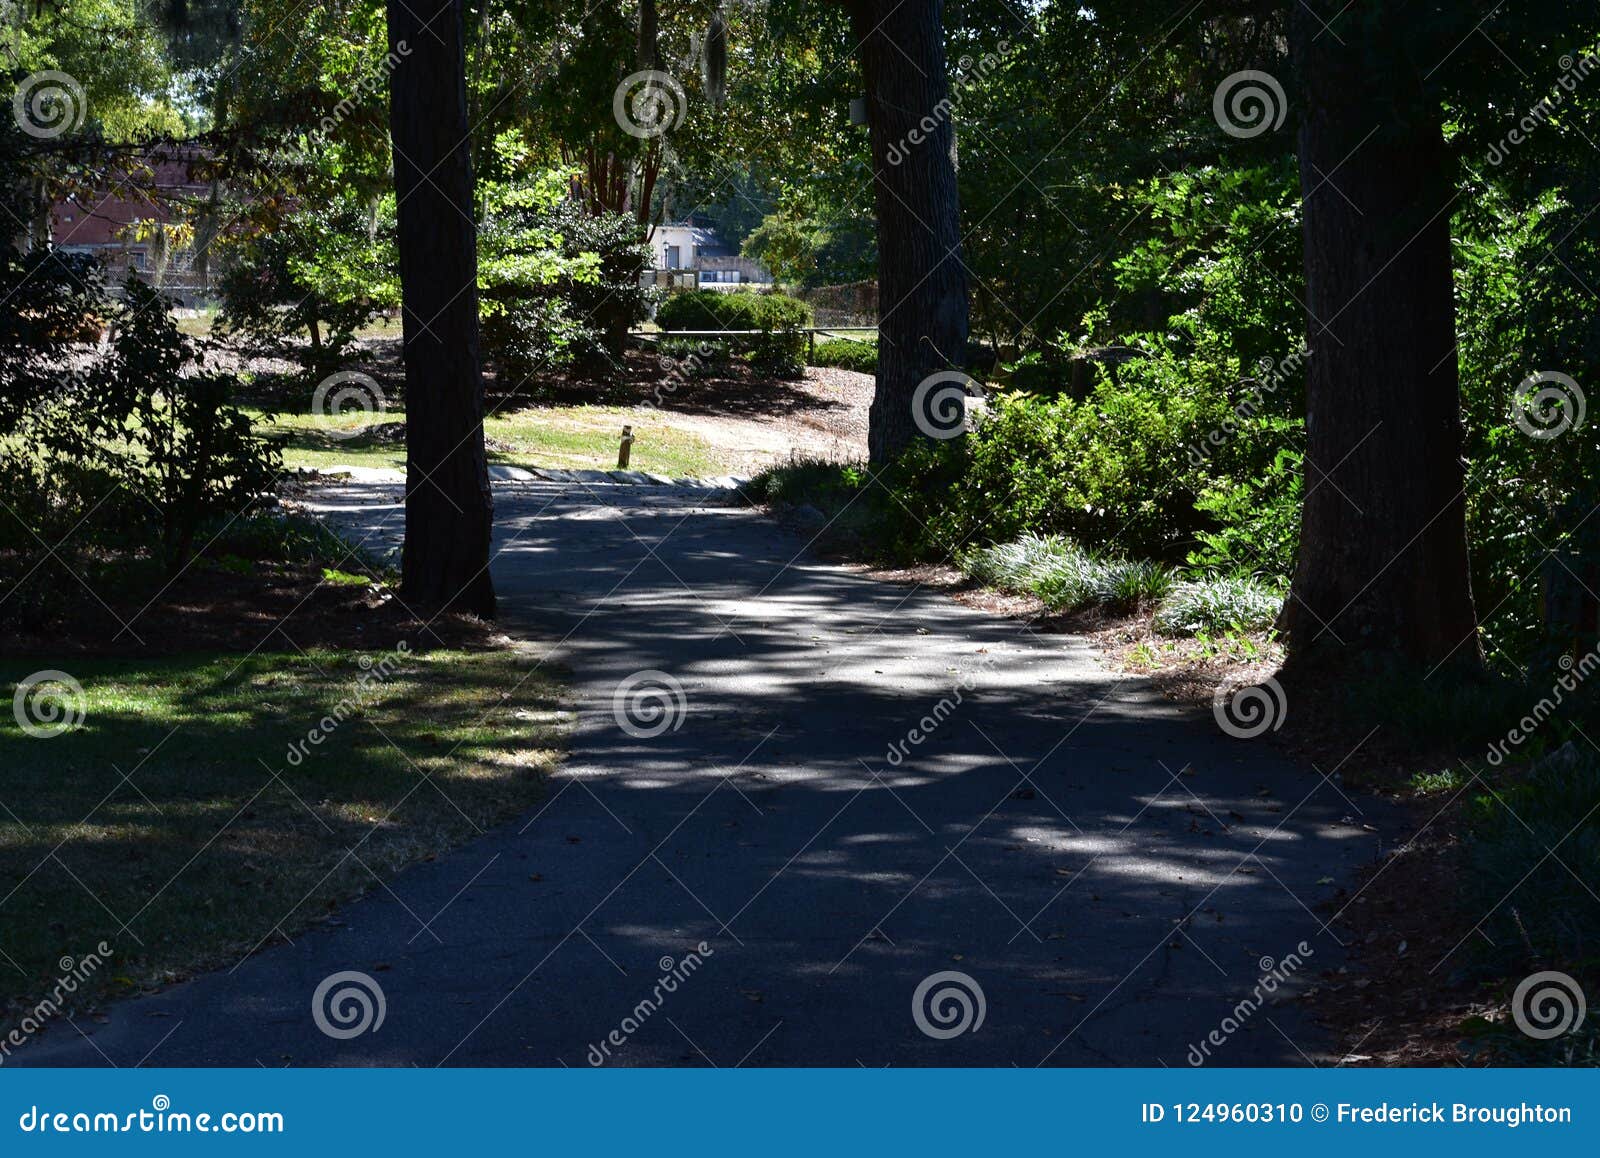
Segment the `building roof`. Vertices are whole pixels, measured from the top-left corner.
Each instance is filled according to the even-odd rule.
[[[690,240],[699,253],[709,256],[719,256],[733,254],[732,248],[726,244],[715,230],[690,218],[682,221],[665,222],[656,228],[686,231],[690,234]]]

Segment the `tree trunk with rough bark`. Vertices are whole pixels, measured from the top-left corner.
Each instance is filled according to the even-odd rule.
[[[1450,226],[1456,194],[1437,101],[1429,98],[1404,46],[1403,19],[1392,6],[1374,28],[1338,21],[1339,0],[1313,0],[1296,11],[1292,23],[1293,55],[1304,86],[1300,147],[1309,340],[1306,477],[1300,549],[1290,595],[1281,620],[1293,663],[1328,653],[1398,656],[1413,663],[1481,662],[1468,566]]]
[[[479,308],[476,284],[476,236],[464,66],[461,0],[388,0],[389,47],[399,61],[391,77],[390,119],[398,208],[397,235],[402,288],[407,448],[406,529],[402,561],[402,592],[419,603],[492,617],[496,602],[488,570],[492,509],[483,434],[483,387],[479,355]]]
[[[924,432],[915,421],[913,401],[918,385],[931,374],[962,366],[968,333],[967,278],[960,257],[959,209],[952,107],[943,40],[943,0],[848,0],[865,83],[875,187],[879,266],[879,359],[869,421],[869,455],[874,465],[889,463]]]

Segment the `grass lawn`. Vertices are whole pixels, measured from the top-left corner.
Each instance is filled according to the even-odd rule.
[[[727,474],[732,466],[716,447],[694,435],[670,427],[655,410],[611,406],[569,405],[496,413],[485,420],[486,437],[503,448],[489,452],[490,461],[526,466],[599,469],[615,469],[622,425],[633,425],[635,438],[630,467],[676,477],[701,477]],[[326,468],[337,464],[404,468],[404,442],[385,442],[364,431],[343,438],[364,425],[357,416],[343,421],[310,413],[280,413],[268,416],[251,409],[251,415],[264,423],[265,431],[290,435],[284,459],[288,467]],[[391,408],[377,422],[403,421],[404,413]]]
[[[10,701],[20,681],[41,668],[68,666],[83,690],[79,725],[51,738],[30,737],[7,712],[0,738],[0,1003],[13,1015],[51,993],[67,956],[80,961],[103,940],[114,954],[79,990],[78,1001],[139,990],[211,965],[230,965],[253,950],[327,917],[336,903],[525,809],[537,798],[555,757],[563,718],[556,681],[532,654],[513,650],[384,651],[322,650],[287,654],[201,654],[159,659],[7,660],[0,664],[0,689]]]

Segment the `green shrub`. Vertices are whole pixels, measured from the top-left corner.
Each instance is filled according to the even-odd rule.
[[[251,349],[297,361],[301,385],[313,384],[347,365],[356,350],[355,333],[382,310],[399,305],[393,198],[386,198],[375,215],[352,193],[324,206],[301,206],[280,216],[271,227],[251,234],[226,248],[218,288],[222,306],[214,326],[219,335],[241,337]]]
[[[663,330],[742,330],[802,329],[811,325],[813,312],[807,303],[779,294],[696,290],[670,295],[657,311],[656,320]]]
[[[665,331],[747,330],[759,332],[729,339],[732,346],[746,354],[757,372],[783,377],[803,377],[806,337],[800,331],[811,325],[812,313],[809,304],[783,295],[698,290],[672,295],[657,309],[656,322]]]
[[[1159,347],[1150,357],[1120,366],[1116,383],[1104,377],[1084,401],[1003,392],[992,400],[989,416],[963,441],[966,464],[961,484],[951,498],[951,533],[1004,541],[1026,533],[1063,535],[1092,547],[1114,543],[1132,555],[1176,563],[1204,544],[1203,537],[1228,527],[1216,504],[1201,505],[1216,490],[1231,491],[1235,479],[1257,477],[1300,432],[1299,424],[1262,415],[1238,421],[1237,366],[1186,364],[1172,351]],[[1231,421],[1235,434],[1205,455],[1195,448]]]
[[[1114,561],[1102,564],[1100,584],[1096,594],[1098,603],[1120,609],[1132,609],[1157,603],[1174,587],[1175,573],[1164,565],[1148,561]]]
[[[23,427],[53,471],[59,467],[77,474],[97,474],[118,484],[117,491],[137,499],[124,514],[132,524],[149,527],[157,541],[162,562],[174,574],[191,558],[198,531],[207,521],[241,512],[272,488],[282,463],[279,447],[256,434],[251,418],[232,403],[233,379],[206,370],[203,357],[178,330],[160,295],[130,274],[124,286],[125,302],[116,312],[117,335],[109,354],[94,364],[75,388],[32,412]]]
[[[231,557],[247,560],[314,564],[348,569],[358,565],[369,570],[377,569],[372,556],[360,548],[354,549],[320,519],[311,516],[255,513],[219,521],[221,525],[205,528],[205,556],[216,559]]]
[[[1081,587],[1088,589],[1087,576],[1094,562],[1088,554],[1067,540],[1051,537],[1025,535],[1014,541],[978,549],[965,556],[963,567],[971,577],[990,586],[1015,593],[1037,594],[1040,587],[1048,582],[1059,589],[1066,587],[1068,575],[1082,580]]]
[[[862,341],[845,339],[829,339],[817,342],[808,361],[813,366],[838,368],[871,374],[877,370],[878,348],[876,339]]]
[[[697,379],[725,372],[731,360],[732,352],[727,341],[680,338],[661,338],[654,347],[660,359],[663,372],[680,374],[690,379]]]
[[[650,256],[640,227],[633,216],[614,212],[592,215],[570,200],[562,174],[548,172],[510,182],[490,182],[486,189],[491,208],[478,234],[483,345],[503,387],[515,388],[545,372],[577,366],[593,370],[606,368],[624,355],[629,329],[643,321],[657,292],[639,283]]]
[[[744,492],[752,501],[796,505],[810,505],[829,513],[858,501],[867,501],[858,494],[871,477],[866,466],[818,459],[796,459],[760,471],[745,485]]]
[[[1252,632],[1269,630],[1275,621],[1283,601],[1278,593],[1256,580],[1245,578],[1215,578],[1177,583],[1162,601],[1155,614],[1153,626],[1156,631],[1166,635],[1187,636],[1233,631]]]

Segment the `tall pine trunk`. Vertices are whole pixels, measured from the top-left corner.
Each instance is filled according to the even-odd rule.
[[[488,570],[492,507],[484,444],[472,166],[468,131],[461,0],[388,0],[389,45],[398,62],[392,74],[390,119],[398,209],[397,235],[403,302],[403,343],[406,380],[407,446],[406,527],[402,561],[402,589],[409,600],[489,616],[495,612],[495,597]]]
[[[1298,8],[1292,22],[1293,53],[1304,87],[1300,149],[1309,338],[1306,485],[1299,556],[1282,621],[1293,661],[1330,651],[1397,655],[1416,663],[1480,662],[1465,535],[1464,474],[1450,238],[1454,186],[1437,100],[1429,98],[1400,38],[1401,20],[1392,10],[1372,28],[1345,21],[1324,32],[1341,7],[1341,0],[1315,0]]]
[[[943,41],[943,0],[850,0],[849,7],[865,83],[875,184],[879,273],[879,356],[874,397],[869,413],[869,455],[874,465],[890,462],[919,435],[913,414],[913,393],[927,375],[962,365],[968,332],[967,280],[960,259],[959,206],[951,103]]]

